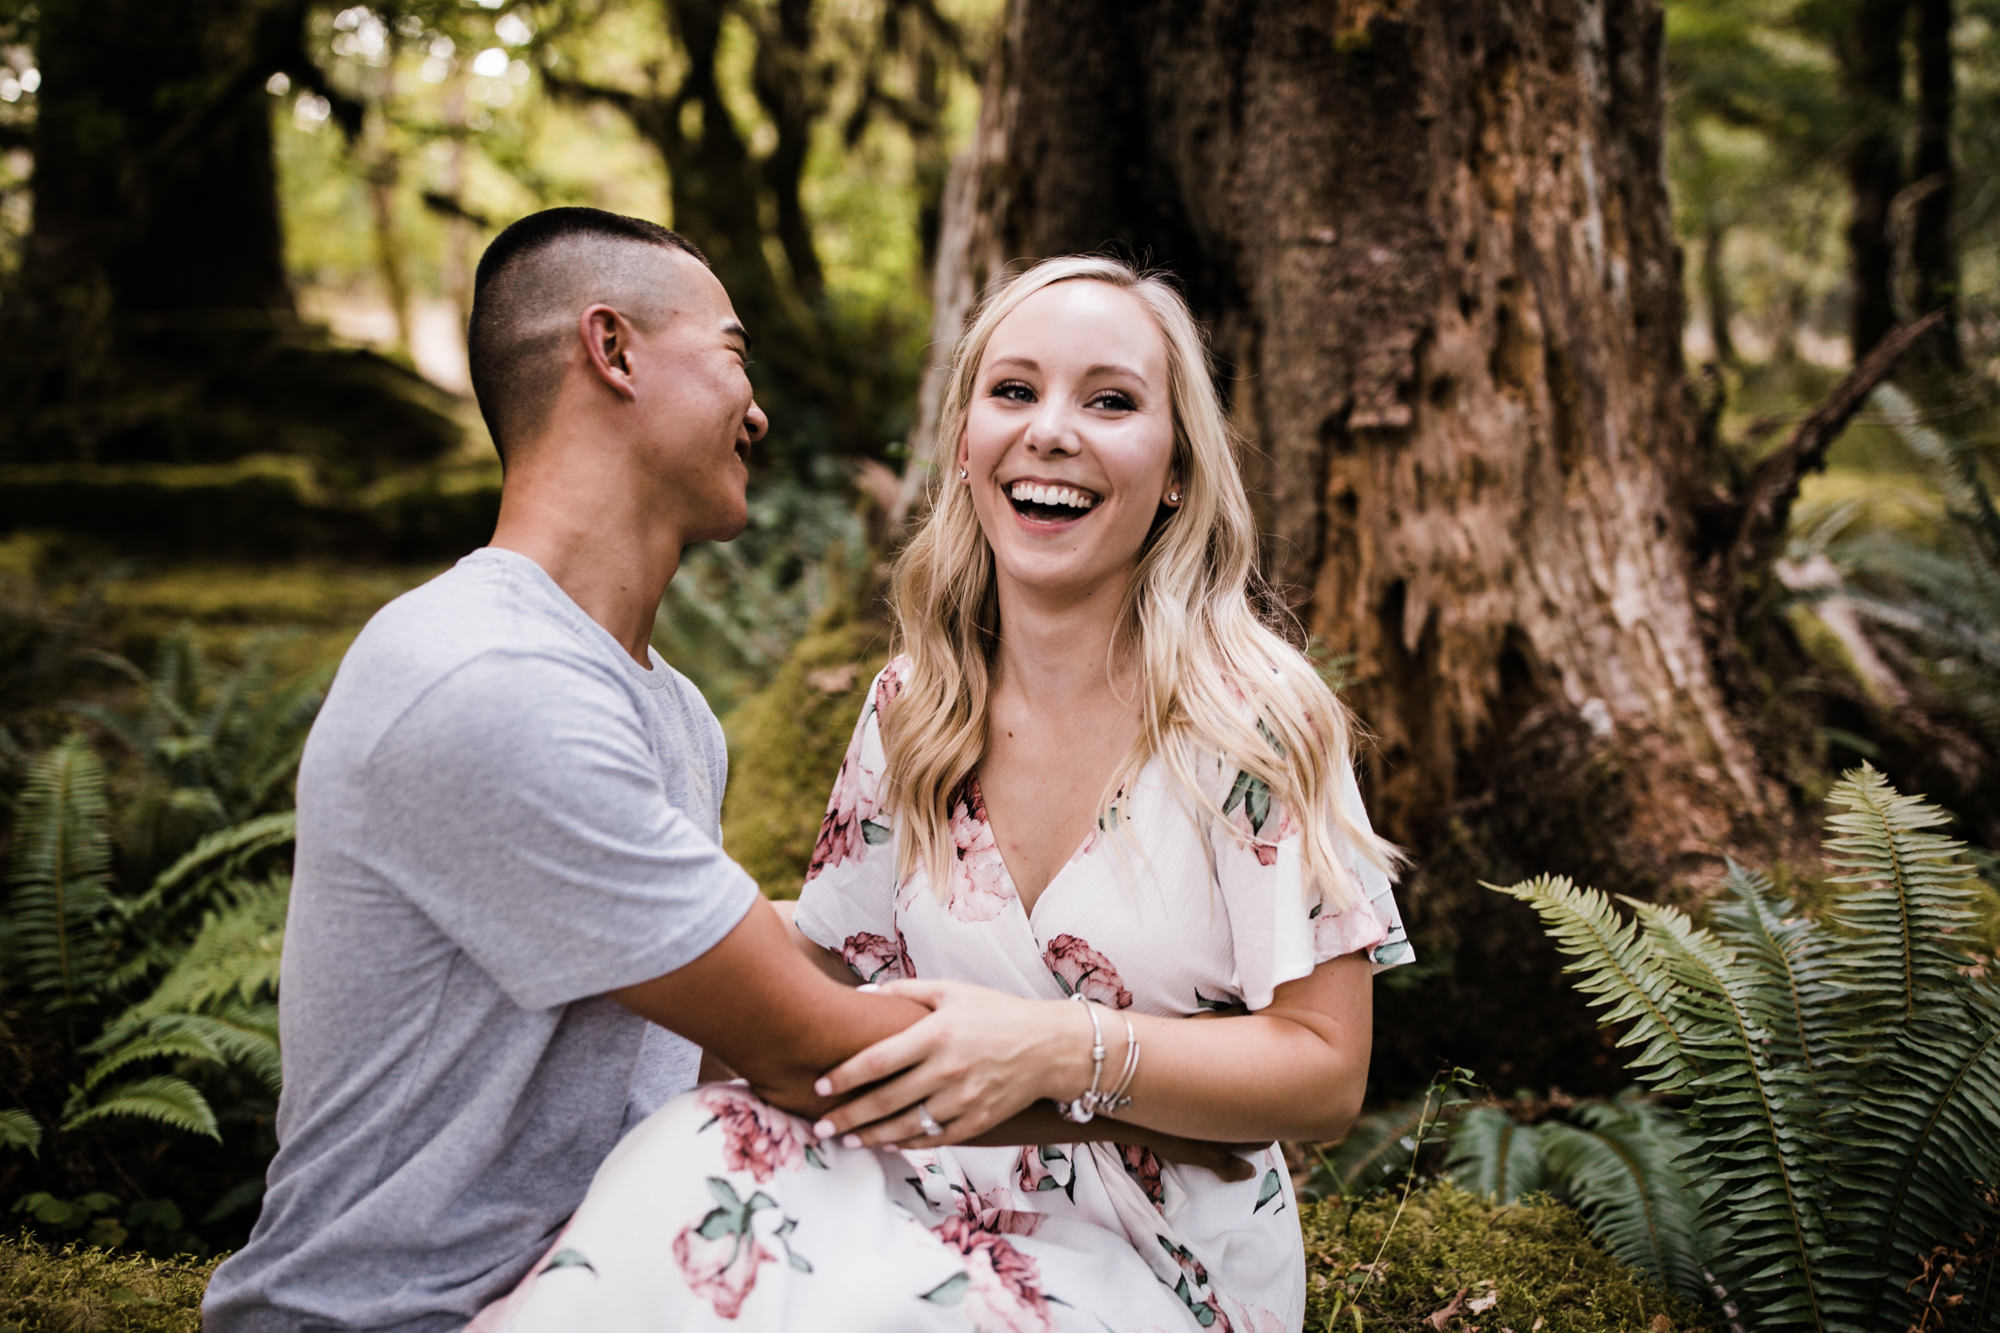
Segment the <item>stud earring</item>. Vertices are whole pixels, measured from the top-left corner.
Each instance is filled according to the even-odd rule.
[[[1180,501],[1180,492],[1177,490],[1170,490],[1166,498],[1168,504],[1173,505],[1177,505]]]
[[[966,481],[970,479],[966,468],[961,465],[958,469],[958,477],[960,481]]]

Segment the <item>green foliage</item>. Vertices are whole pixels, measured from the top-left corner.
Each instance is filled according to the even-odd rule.
[[[1401,1200],[1395,1197],[1300,1202],[1308,1271],[1305,1329],[1539,1329],[1542,1333],[1691,1332],[1723,1327],[1697,1307],[1665,1293],[1596,1245],[1579,1214],[1543,1196],[1499,1204],[1447,1181],[1437,1181]]]
[[[1700,1147],[1675,1156],[1700,1198],[1695,1248],[1760,1329],[1874,1329],[1911,1319],[1919,1258],[1989,1212],[1980,1184],[2000,1179],[2000,996],[1965,946],[1974,903],[1962,844],[1935,832],[1945,818],[1934,806],[1895,793],[1875,770],[1864,768],[1846,776],[1832,794],[1827,858],[1839,872],[1830,911],[1811,920],[1764,876],[1733,869],[1709,927],[1672,909],[1629,901],[1636,920],[1623,920],[1606,897],[1559,880],[1539,879],[1504,890],[1537,909],[1604,1023],[1624,1026],[1622,1041],[1643,1084],[1688,1096],[1684,1130]],[[1664,1141],[1641,1123],[1607,1134],[1608,1112],[1595,1129],[1611,1156],[1571,1140],[1570,1167],[1597,1184],[1600,1225],[1615,1205],[1617,1137],[1635,1162]],[[1974,1329],[2000,1327],[2000,1307],[1990,1303],[1965,1313]],[[1656,1211],[1654,1235],[1666,1237],[1668,1214]],[[1625,1232],[1639,1240],[1627,1206]]]
[[[111,843],[103,766],[82,736],[74,734],[42,754],[31,767],[18,808],[10,856],[8,964],[53,1008],[74,1009],[99,999],[111,965],[104,927],[113,905],[110,893]]]
[[[0,1148],[16,1148],[38,1156],[42,1135],[42,1129],[38,1122],[25,1111],[18,1108],[0,1109]]]
[[[2000,751],[2000,512],[1983,468],[1986,464],[1982,449],[1931,427],[1911,399],[1892,384],[1876,389],[1872,404],[1893,427],[1912,455],[1930,472],[1944,501],[1944,521],[1922,535],[1871,526],[1847,533],[1853,511],[1839,511],[1825,522],[1820,544],[1844,577],[1837,587],[1816,590],[1816,598],[1838,594],[1901,647],[1914,672],[1991,747]]]
[[[162,638],[149,670],[99,652],[123,692],[70,705],[105,741],[102,751],[78,731],[36,757],[23,789],[12,839],[13,889],[0,912],[0,990],[16,984],[50,999],[60,1021],[46,1007],[14,1019],[22,1049],[37,1052],[3,1142],[36,1150],[38,1164],[10,1175],[30,1185],[26,1212],[38,1225],[67,1235],[88,1223],[93,1238],[113,1243],[138,1235],[153,1244],[198,1245],[175,1204],[181,1154],[161,1142],[195,1136],[227,1149],[203,1169],[228,1185],[261,1171],[279,1079],[275,990],[289,880],[279,869],[291,848],[295,819],[288,807],[300,749],[319,700],[322,676],[283,676],[272,666],[271,642],[253,643],[232,668],[213,665],[185,632]],[[124,1223],[109,1214],[123,1204],[100,1187],[110,1173],[122,1191],[142,1180]],[[208,1213],[225,1184],[180,1194]],[[94,1213],[83,1200],[112,1199]]]
[[[0,1333],[199,1333],[199,1303],[215,1263],[125,1256],[74,1244],[55,1251],[24,1238],[15,1240],[0,1239]]]

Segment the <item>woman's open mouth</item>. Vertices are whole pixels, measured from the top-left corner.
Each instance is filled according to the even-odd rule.
[[[1091,492],[1070,486],[1046,484],[1023,480],[1015,482],[1007,488],[1009,501],[1017,513],[1032,520],[1043,522],[1064,522],[1078,518],[1096,506],[1101,498]]]

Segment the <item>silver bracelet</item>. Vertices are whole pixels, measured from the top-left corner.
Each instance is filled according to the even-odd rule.
[[[1131,1104],[1130,1088],[1135,1078],[1139,1060],[1140,1046],[1130,1015],[1120,1012],[1126,1026],[1127,1044],[1123,1065],[1118,1082],[1110,1092],[1098,1099],[1097,1110],[1107,1114],[1114,1113]]]
[[[1093,1067],[1090,1085],[1080,1096],[1069,1102],[1056,1101],[1058,1115],[1071,1123],[1084,1124],[1094,1117],[1099,1101],[1099,1090],[1105,1053],[1100,1021],[1095,1006],[1080,992],[1072,995],[1072,999],[1083,1004],[1092,1026],[1092,1046],[1091,1051]]]

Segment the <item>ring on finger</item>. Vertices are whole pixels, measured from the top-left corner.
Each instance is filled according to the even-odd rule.
[[[944,1128],[934,1117],[924,1102],[920,1101],[915,1108],[919,1124],[925,1137],[932,1138],[943,1136]]]

